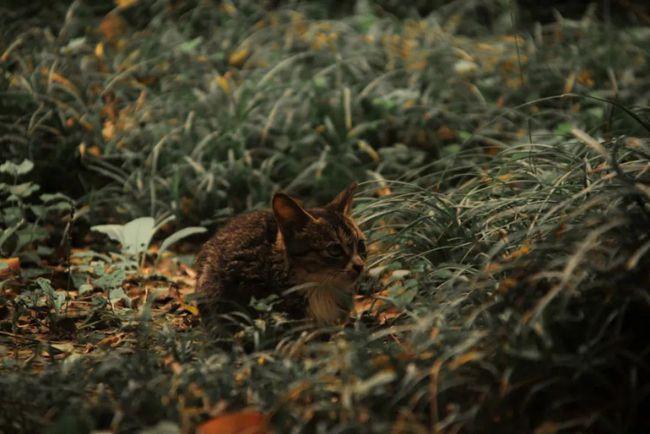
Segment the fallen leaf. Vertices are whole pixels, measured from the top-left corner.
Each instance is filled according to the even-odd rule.
[[[234,67],[241,67],[249,56],[251,52],[245,47],[240,49],[233,52],[229,57],[229,64]]]
[[[548,421],[544,422],[540,425],[534,430],[534,434],[553,434],[557,432],[560,428],[556,422],[552,421]]]
[[[115,125],[109,120],[108,120],[104,122],[104,125],[102,129],[102,135],[105,141],[108,141],[112,139],[115,135]]]
[[[122,17],[118,14],[114,13],[108,13],[102,20],[99,27],[100,32],[101,32],[106,40],[110,41],[114,41],[121,35],[125,32],[126,28],[126,23]]]
[[[248,410],[239,412],[222,415],[212,419],[200,425],[197,429],[197,434],[266,434],[272,432],[268,424],[267,416],[260,412]]]
[[[119,9],[126,9],[131,7],[137,4],[139,0],[115,0],[115,3]]]
[[[199,311],[197,307],[190,305],[186,304],[182,304],[178,310],[178,312],[185,311],[195,316],[197,316],[199,315]]]
[[[96,44],[95,48],[94,53],[97,58],[102,59],[104,56],[104,51],[105,53],[104,47],[104,43],[102,42],[100,42]]]
[[[0,278],[3,278],[15,273],[19,272],[20,268],[20,260],[16,256],[12,258],[0,258]]]
[[[456,139],[456,132],[452,129],[444,125],[440,127],[439,127],[437,131],[436,132],[437,137],[441,140],[444,141],[451,141]]]
[[[359,295],[355,297],[353,311],[354,315],[359,317],[365,313],[376,318],[381,325],[385,324],[388,321],[398,317],[402,314],[402,311],[393,306],[387,306],[385,302],[378,298]]]
[[[41,67],[40,72],[44,75],[48,77],[48,81],[58,83],[70,90],[77,93],[77,89],[67,78],[51,69],[47,69],[46,67]]]
[[[111,335],[104,338],[97,343],[97,346],[103,347],[107,347],[109,346],[114,348],[115,347],[120,343],[122,339],[120,335]]]
[[[72,353],[74,350],[74,344],[71,342],[64,342],[60,343],[54,343],[50,346],[62,352],[67,353]]]
[[[479,359],[483,358],[483,353],[478,351],[470,351],[466,353],[457,357],[452,361],[448,365],[451,370],[454,370],[463,365],[469,362]]]
[[[577,82],[587,87],[593,87],[595,83],[595,81],[591,72],[591,71],[587,70],[583,70],[578,74],[577,81]]]
[[[503,255],[503,259],[507,261],[513,260],[526,255],[532,250],[526,241],[519,249]]]
[[[229,82],[227,76],[218,75],[215,77],[215,81],[225,94],[230,94],[232,90]]]

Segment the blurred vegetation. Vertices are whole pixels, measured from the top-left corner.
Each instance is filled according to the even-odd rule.
[[[0,259],[0,289],[0,432],[88,432],[92,430],[192,432],[196,425],[222,414],[250,407],[267,415],[276,432],[536,432],[636,433],[649,431],[650,349],[645,333],[650,312],[650,140],[649,97],[650,12],[642,1],[560,2],[544,9],[529,1],[362,1],[346,2],[155,0],[24,2],[11,0],[0,5]],[[270,300],[256,300],[259,318],[232,317],[238,332],[226,341],[214,342],[199,325],[192,297],[192,259],[202,238],[194,237],[167,251],[172,242],[217,226],[235,213],[266,206],[273,192],[283,188],[315,204],[326,200],[351,180],[367,181],[355,211],[372,241],[370,266],[350,325],[326,330],[284,318]],[[99,233],[121,242],[119,249]]]

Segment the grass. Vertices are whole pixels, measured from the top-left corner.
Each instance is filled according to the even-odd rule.
[[[2,190],[2,256],[21,258],[19,275],[1,272],[0,313],[0,432],[88,432],[96,428],[135,433],[145,429],[192,432],[198,423],[249,407],[267,414],[276,432],[586,432],[637,433],[650,429],[646,414],[650,381],[644,320],[649,314],[650,186],[647,102],[650,84],[646,76],[650,33],[632,7],[609,21],[590,8],[577,20],[559,17],[543,24],[528,20],[511,1],[480,9],[467,0],[431,5],[425,17],[390,2],[357,2],[354,11],[291,1],[269,11],[256,3],[144,2],[122,8],[73,2],[68,7],[12,9],[1,36],[0,135],[7,161],[33,160],[33,169],[5,166]],[[369,274],[362,284],[355,314],[346,327],[325,329],[286,320],[267,299],[259,302],[259,317],[232,316],[238,332],[217,343],[201,329],[193,304],[191,263],[199,238],[155,260],[155,248],[140,261],[88,230],[91,225],[126,222],[137,217],[176,218],[161,231],[198,224],[213,228],[233,213],[267,205],[271,193],[281,187],[315,202],[323,201],[352,179],[366,180],[354,213],[372,240]]]

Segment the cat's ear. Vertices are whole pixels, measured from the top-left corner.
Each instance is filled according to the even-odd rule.
[[[299,203],[298,201],[283,193],[277,193],[273,196],[272,207],[275,218],[284,236],[290,236],[295,232],[301,230],[306,224],[314,219]]]
[[[344,215],[348,215],[351,209],[354,193],[357,187],[357,182],[352,182],[349,186],[338,194],[330,203],[325,206],[328,208]]]

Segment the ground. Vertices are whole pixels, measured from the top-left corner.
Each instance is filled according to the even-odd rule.
[[[557,5],[555,12],[535,10],[526,2],[433,1],[399,4],[390,0],[357,1],[344,5],[316,2],[117,1],[11,3],[0,7],[0,419],[0,432],[250,432],[633,433],[650,431],[647,392],[650,380],[646,323],[650,313],[650,228],[649,13],[641,2]],[[233,332],[216,336],[203,328],[195,305],[193,260],[202,242],[228,218],[246,210],[267,207],[273,192],[284,189],[311,204],[323,203],[354,179],[361,183],[353,212],[369,239],[368,271],[360,283],[355,305],[345,326],[327,327],[287,319],[271,298],[252,302],[256,315],[231,315]]]

